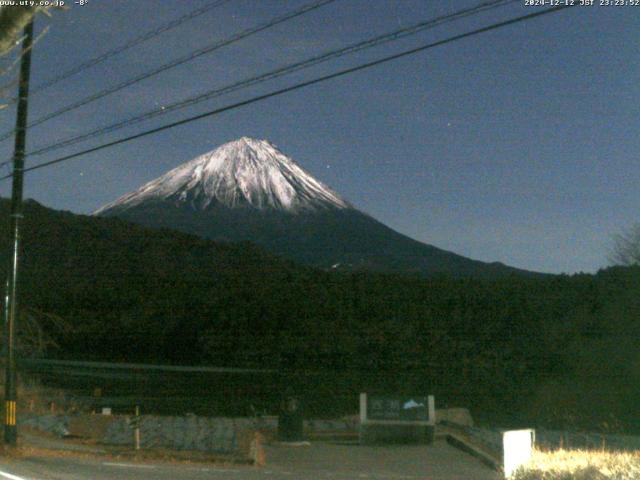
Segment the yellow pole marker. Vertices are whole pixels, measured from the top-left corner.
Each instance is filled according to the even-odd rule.
[[[16,426],[16,402],[10,400],[5,402],[5,425],[12,426]]]

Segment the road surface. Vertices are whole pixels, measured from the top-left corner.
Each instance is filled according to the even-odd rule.
[[[458,450],[442,441],[437,441],[433,446],[420,446],[370,447],[321,443],[296,447],[279,445],[267,447],[267,466],[260,468],[236,465],[224,466],[197,464],[148,462],[138,463],[125,460],[88,458],[27,456],[14,459],[0,458],[0,480],[177,480],[217,480],[221,479],[256,480],[352,480],[415,480],[419,479],[440,480],[496,480],[502,477],[473,457]]]

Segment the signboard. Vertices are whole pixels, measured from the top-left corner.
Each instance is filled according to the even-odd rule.
[[[402,395],[392,396],[370,396],[365,393],[360,393],[360,444],[398,443],[432,443],[435,429],[435,400],[433,396],[406,396]]]
[[[412,422],[421,421],[425,422],[429,420],[428,409],[428,398],[423,396],[417,397],[387,397],[367,396],[366,400],[367,402],[367,420],[397,421],[400,422]]]

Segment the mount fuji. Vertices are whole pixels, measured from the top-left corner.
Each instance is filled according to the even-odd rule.
[[[269,141],[243,137],[187,162],[94,212],[97,216],[113,216],[150,227],[175,229],[218,241],[251,241],[278,255],[306,264],[326,269],[367,270],[386,272],[492,277],[515,273],[532,274],[498,263],[486,263],[474,260],[416,241],[393,230],[354,207],[337,193],[310,175]]]

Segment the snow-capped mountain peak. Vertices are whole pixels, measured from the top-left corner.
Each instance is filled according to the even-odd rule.
[[[98,215],[113,210],[125,210],[149,201],[169,201],[173,203],[188,205],[197,210],[205,210],[211,207],[221,205],[232,208],[247,207],[258,209],[272,209],[293,212],[331,208],[350,208],[349,204],[335,192],[314,178],[268,141],[242,137],[181,165],[134,191],[99,209],[94,214]]]

